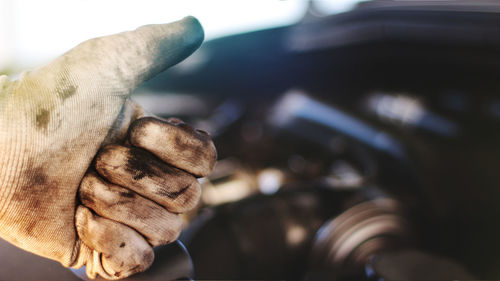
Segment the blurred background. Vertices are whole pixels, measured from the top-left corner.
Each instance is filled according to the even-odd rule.
[[[191,14],[199,18],[206,31],[206,41],[191,57],[140,86],[132,97],[153,113],[163,117],[176,116],[211,134],[218,149],[218,162],[212,175],[202,180],[203,191],[199,207],[184,216],[185,228],[180,238],[192,257],[188,262],[197,279],[347,280],[421,280],[500,279],[500,172],[500,82],[500,3],[496,1],[439,0],[305,1],[56,1],[0,0],[0,72],[16,75],[22,70],[37,67],[86,39],[136,28],[144,24],[169,22]],[[62,277],[59,265],[52,265],[50,274],[46,262],[8,250],[0,243],[0,265],[0,275],[25,272],[22,261],[31,260],[39,275],[25,273],[23,280],[44,276]],[[154,267],[166,267],[166,258],[160,254]],[[141,275],[134,280],[146,280],[158,270],[147,276]]]

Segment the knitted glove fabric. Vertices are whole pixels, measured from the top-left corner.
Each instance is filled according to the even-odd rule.
[[[94,278],[97,274],[109,279],[119,279],[144,270],[150,266],[154,258],[152,247],[170,242],[176,239],[181,229],[181,220],[177,215],[194,207],[200,197],[200,187],[196,178],[207,175],[214,166],[216,157],[215,148],[208,134],[194,129],[177,119],[163,120],[152,117],[145,117],[142,108],[128,99],[130,92],[141,83],[182,60],[198,48],[203,39],[203,30],[196,19],[188,17],[180,21],[169,24],[144,26],[136,30],[86,41],[46,66],[24,74],[17,80],[11,81],[5,76],[0,76],[0,237],[19,247],[38,255],[58,261],[64,266],[77,268],[86,265],[88,275]]]

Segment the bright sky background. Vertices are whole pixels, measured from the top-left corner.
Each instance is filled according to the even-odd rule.
[[[242,32],[282,25],[292,24],[300,19],[304,13],[308,4],[308,0],[145,0],[0,0],[0,70],[8,68],[20,69],[36,67],[63,53],[84,40],[91,38],[133,29],[145,24],[169,22],[180,19],[187,15],[192,15],[198,18],[204,27],[207,39]],[[327,13],[341,12],[352,7],[354,0],[317,0],[317,6]]]

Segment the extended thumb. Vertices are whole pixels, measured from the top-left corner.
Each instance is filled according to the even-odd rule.
[[[47,88],[61,88],[60,79],[77,86],[86,93],[105,94],[104,89],[112,95],[128,96],[133,89],[143,82],[153,77],[167,68],[181,61],[197,49],[202,43],[204,36],[203,28],[195,17],[187,17],[182,20],[167,24],[149,25],[141,27],[135,30],[98,38],[91,39],[80,44],[54,61],[50,64],[35,71],[30,74],[32,79],[42,78],[41,84],[47,84],[47,79],[55,83]],[[63,96],[73,93],[63,93]]]

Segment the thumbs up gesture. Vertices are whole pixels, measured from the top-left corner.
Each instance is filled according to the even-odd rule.
[[[142,108],[127,98],[135,87],[185,58],[198,48],[203,39],[203,31],[197,19],[188,17],[180,21],[163,25],[148,25],[132,31],[86,41],[42,68],[23,74],[18,80],[12,81],[6,76],[0,76],[0,237],[25,250],[58,261],[64,266],[77,268],[86,265],[87,273],[92,278],[98,275],[108,279],[119,279],[147,269],[154,259],[152,247],[174,241],[180,233],[181,225],[179,214],[193,208],[199,200],[200,188],[197,178],[209,174],[216,162],[216,151],[208,133],[194,129],[176,118],[165,120],[145,115]]]

